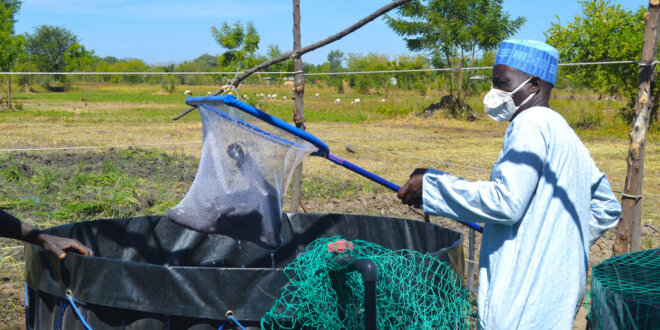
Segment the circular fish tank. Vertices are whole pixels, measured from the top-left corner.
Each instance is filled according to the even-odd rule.
[[[208,235],[184,228],[165,216],[155,216],[88,221],[50,228],[44,231],[60,236],[76,238],[94,250],[95,256],[91,257],[70,253],[66,259],[60,260],[35,245],[27,244],[25,252],[26,268],[26,328],[31,329],[85,329],[81,319],[93,329],[216,329],[222,326],[225,330],[239,327],[228,319],[235,318],[245,328],[259,328],[261,318],[281,295],[281,290],[289,283],[283,269],[305,250],[306,246],[318,238],[340,235],[349,240],[357,239],[371,242],[393,250],[407,249],[430,254],[449,264],[459,277],[463,278],[462,234],[435,224],[406,219],[360,215],[291,213],[283,215],[281,236],[283,243],[277,251],[271,252],[251,243],[219,235]],[[68,298],[74,299],[77,309],[72,308]]]

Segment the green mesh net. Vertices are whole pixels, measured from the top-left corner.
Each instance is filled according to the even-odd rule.
[[[610,258],[593,267],[591,277],[592,285],[590,295],[590,319],[595,329],[660,329],[660,249],[655,249],[631,253]]]
[[[337,272],[344,265],[340,262],[347,258],[372,260],[377,265],[378,277],[376,284],[376,302],[377,328],[382,329],[462,329],[468,327],[468,320],[471,310],[468,291],[460,287],[460,281],[449,265],[430,255],[408,250],[393,251],[373,243],[354,239],[351,249],[347,249],[343,252],[328,252],[328,245],[343,238],[336,236],[316,240],[308,246],[305,252],[284,269],[291,284],[284,288],[281,298],[275,301],[271,310],[262,317],[262,328],[291,329],[295,328],[352,329],[364,329],[364,286],[359,272]]]

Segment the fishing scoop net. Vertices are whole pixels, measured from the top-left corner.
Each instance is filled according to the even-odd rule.
[[[308,246],[306,251],[285,268],[284,272],[291,283],[284,288],[281,297],[273,303],[272,309],[262,317],[262,329],[364,329],[364,286],[359,272],[337,272],[342,266],[341,260],[347,257],[355,259],[367,258],[375,262],[378,272],[378,278],[376,282],[377,329],[464,329],[468,327],[468,319],[471,311],[468,292],[460,286],[460,281],[449,265],[430,255],[408,250],[393,251],[373,243],[357,240],[352,241],[352,247],[340,252],[329,251],[328,246],[342,237],[319,238]]]
[[[203,131],[203,142],[201,156],[197,174],[188,192],[178,205],[167,211],[167,215],[174,221],[193,230],[211,234],[219,233],[236,239],[251,241],[265,248],[274,249],[280,245],[281,211],[284,196],[294,168],[308,155],[317,150],[313,145],[291,134],[278,129],[224,103],[210,105],[204,104],[198,106],[201,116]]]
[[[612,257],[593,267],[591,275],[592,285],[590,295],[590,318],[594,329],[660,329],[660,249],[653,249]]]

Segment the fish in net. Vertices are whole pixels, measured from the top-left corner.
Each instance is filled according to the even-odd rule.
[[[199,105],[203,129],[203,141],[199,167],[194,180],[188,192],[178,205],[167,211],[167,215],[175,222],[199,232],[224,235],[240,240],[247,240],[268,249],[276,249],[280,244],[281,210],[284,196],[294,168],[308,155],[317,150],[312,144],[291,134],[256,120],[224,103]]]
[[[311,243],[304,252],[283,270],[289,281],[289,285],[283,289],[281,296],[262,318],[262,329],[364,329],[364,285],[358,272],[338,272],[343,266],[341,260],[347,258],[372,260],[376,265],[378,276],[376,283],[376,312],[378,329],[468,329],[471,309],[468,291],[461,287],[460,279],[449,265],[430,255],[408,250],[390,250],[376,244],[354,239],[347,249],[335,250],[328,247],[344,239],[338,236],[327,238],[320,238]]]

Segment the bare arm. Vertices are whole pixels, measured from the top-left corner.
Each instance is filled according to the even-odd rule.
[[[20,221],[19,219],[0,209],[0,237],[5,237],[19,240],[41,246],[45,250],[57,255],[60,259],[64,259],[66,255],[65,251],[71,251],[86,255],[93,255],[92,250],[77,240],[50,235],[42,232],[30,224]]]

